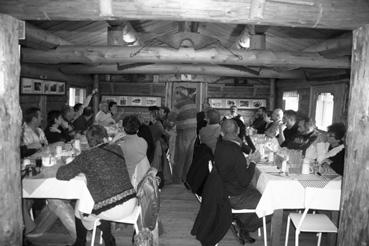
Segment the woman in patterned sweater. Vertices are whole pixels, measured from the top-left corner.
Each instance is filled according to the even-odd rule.
[[[111,232],[110,223],[104,220],[122,219],[132,213],[137,203],[136,196],[136,192],[131,183],[121,148],[115,144],[106,144],[108,136],[104,127],[96,125],[92,125],[87,131],[87,139],[91,149],[84,151],[72,161],[69,165],[63,166],[58,169],[56,177],[61,180],[69,180],[82,173],[86,176],[87,182],[87,186],[95,203],[92,216],[87,217],[75,218],[77,234],[77,239],[73,246],[85,246],[87,230],[84,226],[89,227],[86,222],[93,221],[94,216],[103,219],[99,227],[103,232],[103,238],[106,246],[115,246],[115,240]]]

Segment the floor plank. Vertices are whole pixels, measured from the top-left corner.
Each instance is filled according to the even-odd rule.
[[[161,207],[160,210],[160,218],[163,230],[160,236],[160,245],[165,246],[201,246],[200,242],[195,239],[190,233],[200,205],[195,198],[193,194],[186,190],[183,185],[170,185],[163,188],[160,198]],[[49,232],[40,237],[31,240],[36,246],[60,246],[72,243],[70,238],[60,223],[57,223]],[[132,226],[126,225],[116,225],[114,232],[118,246],[132,245],[131,238],[133,231]],[[229,230],[218,246],[238,246],[240,245],[231,232]],[[302,233],[300,241],[300,246],[316,245],[316,238],[315,234]],[[251,234],[257,241],[252,245],[259,246],[263,246],[263,237],[258,237],[256,232]],[[284,213],[281,240],[281,245],[284,245],[284,237],[287,212]],[[290,234],[289,245],[294,245],[294,232],[291,228]],[[322,245],[325,245],[326,238],[323,237]],[[267,226],[269,233],[270,231],[270,225]],[[98,239],[95,245],[98,245]]]

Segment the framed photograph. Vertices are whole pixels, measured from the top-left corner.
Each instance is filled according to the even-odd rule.
[[[256,99],[252,100],[251,108],[252,107],[253,108],[266,107],[266,99]]]
[[[240,109],[256,109],[260,107],[266,107],[266,99],[244,99],[218,98],[209,98],[209,103],[212,108],[221,109],[228,109],[232,106],[236,106]]]
[[[143,104],[143,98],[141,97],[131,97],[130,104],[131,102],[131,106],[142,106]]]
[[[225,108],[225,100],[221,99],[217,99],[213,98],[215,99],[209,99],[209,103],[212,108]]]
[[[156,106],[160,107],[161,105],[161,97],[154,97],[134,96],[127,96],[103,95],[101,99],[103,101],[114,101],[116,102],[118,106],[124,106],[143,107]]]
[[[65,95],[66,89],[65,82],[60,82],[44,80],[27,78],[22,78],[21,81],[21,93],[24,94],[32,94],[53,95]]]
[[[251,100],[247,99],[239,99],[239,101],[238,108],[242,109],[246,109],[250,108],[251,102]]]
[[[238,100],[236,99],[226,99],[226,106],[225,104],[226,108],[230,108],[232,106],[237,106],[238,102]]]
[[[145,100],[145,106],[156,106],[160,107],[161,105],[161,98],[157,97],[146,97]]]

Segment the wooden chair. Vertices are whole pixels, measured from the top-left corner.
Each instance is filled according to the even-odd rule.
[[[139,217],[141,214],[141,206],[136,206],[132,214],[123,219],[117,220],[109,220],[112,222],[128,224],[132,224],[137,235],[139,233],[138,222]],[[94,244],[96,233],[96,229],[100,220],[101,219],[97,219],[94,223],[93,228],[91,242],[91,246],[94,246]],[[100,239],[100,244],[102,244],[102,234],[101,232]]]
[[[299,236],[300,232],[316,232],[318,237],[317,245],[320,246],[322,233],[337,233],[337,228],[335,224],[329,219],[327,215],[323,214],[307,214],[310,209],[328,210],[333,211],[338,211],[340,202],[340,191],[334,190],[330,190],[322,188],[317,188],[307,187],[305,193],[305,209],[302,214],[298,213],[290,213],[288,217],[285,242],[285,246],[287,246],[288,242],[290,222],[292,222],[296,229],[295,234],[295,246],[299,246]],[[327,197],[330,200],[327,203]]]
[[[232,209],[232,214],[243,214],[252,213],[256,213],[256,210],[254,209]],[[263,219],[263,228],[264,242],[264,246],[267,246],[267,238],[266,225],[266,221],[265,216],[261,219]],[[209,169],[209,172],[211,172],[213,168],[213,164],[212,161],[209,161],[208,165]],[[201,204],[202,199],[203,198],[196,194],[195,195],[196,197]],[[260,238],[261,234],[261,230],[262,229],[258,228],[258,235]]]

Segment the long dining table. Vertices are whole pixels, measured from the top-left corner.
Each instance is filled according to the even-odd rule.
[[[257,164],[257,166],[252,183],[262,195],[260,200],[256,208],[256,212],[259,218],[260,217],[273,214],[272,219],[272,226],[271,235],[267,235],[270,239],[270,245],[281,245],[282,232],[283,216],[283,209],[305,209],[305,191],[306,187],[311,187],[325,189],[329,189],[340,194],[341,190],[341,177],[337,176],[322,176],[310,174],[306,175],[296,174],[291,174],[285,175],[280,173],[276,166],[269,164]],[[335,235],[329,237],[329,245],[335,245]],[[333,221],[337,224],[338,216],[337,212],[333,214]],[[320,202],[327,204],[331,203],[328,196],[325,201],[323,198]]]

